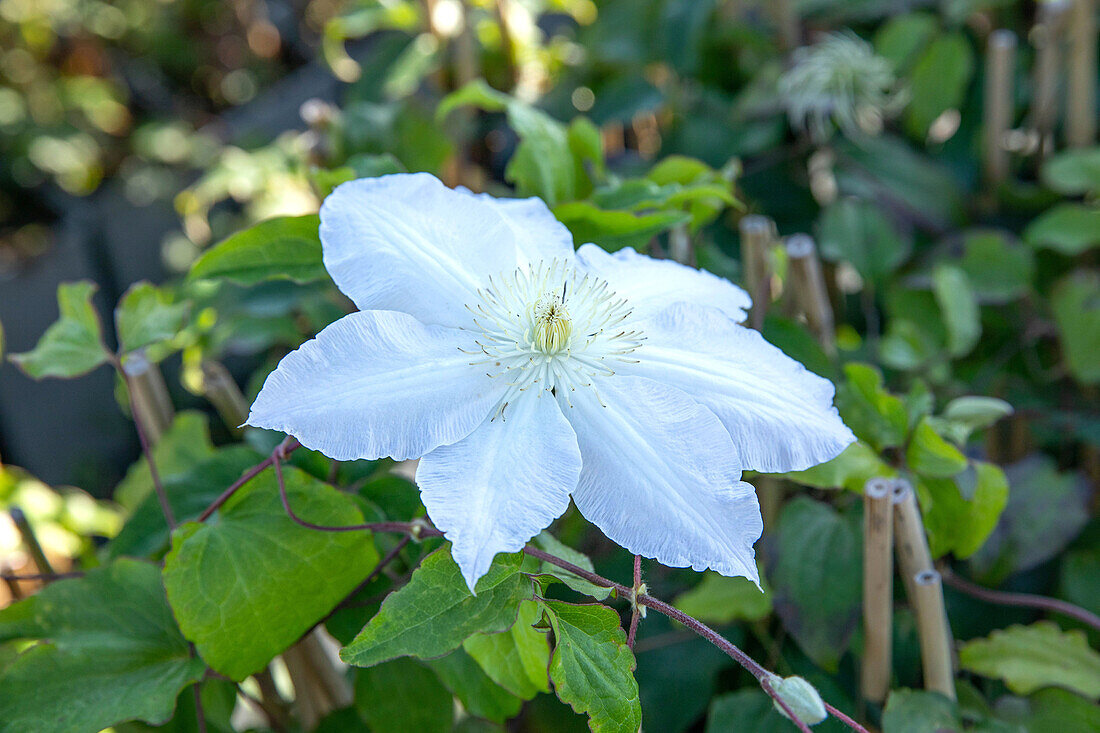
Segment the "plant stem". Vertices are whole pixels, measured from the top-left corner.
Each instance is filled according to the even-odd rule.
[[[272,464],[274,460],[273,454],[248,470],[235,482],[229,487],[202,512],[197,521],[204,522],[238,490],[249,481]],[[280,445],[277,450],[281,449],[281,455],[285,457],[299,447],[300,443],[292,436],[288,436]]]
[[[1035,594],[998,591],[983,587],[962,578],[946,567],[942,567],[940,571],[944,583],[968,595],[988,603],[1027,608],[1033,608],[1061,614],[1090,626],[1100,632],[1100,617],[1082,608],[1064,601]]]
[[[207,729],[207,725],[205,717],[205,713],[202,705],[200,683],[196,682],[192,686],[196,715],[197,728],[199,733],[206,733]]]
[[[633,651],[635,644],[636,634],[640,616],[638,605],[633,603],[627,639],[628,647]],[[634,555],[633,591],[636,595],[641,586],[641,555]]]
[[[24,545],[34,561],[37,568],[44,579],[54,579],[57,575],[45,554],[32,527],[23,511],[17,506],[13,506],[8,510],[12,520],[20,534]]]

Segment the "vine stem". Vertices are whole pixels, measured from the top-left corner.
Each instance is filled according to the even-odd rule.
[[[637,602],[631,602],[632,609],[627,640],[628,647],[632,650],[634,649],[636,636],[640,616],[640,612]],[[633,574],[633,593],[636,594],[641,587],[641,556],[636,554],[634,557]]]
[[[1100,631],[1100,617],[1080,607],[1058,599],[1034,594],[999,591],[985,588],[962,578],[946,567],[941,567],[940,572],[944,583],[966,594],[983,601],[994,604],[1037,609],[1058,613],[1074,619]]]
[[[632,589],[528,544],[523,549],[525,554],[557,566],[601,587],[612,589],[619,598],[633,598],[636,604],[650,608],[682,624],[708,641],[733,659],[756,678],[761,688],[803,733],[812,733],[809,727],[799,718],[771,684],[771,673],[747,654],[707,625],[667,603],[647,593],[636,593]],[[204,512],[200,520],[205,519],[249,479],[270,465],[274,467],[282,504],[289,517],[301,526],[318,531],[336,532],[351,531],[371,531],[404,532],[412,539],[443,536],[442,532],[423,520],[408,522],[377,522],[352,525],[329,526],[316,524],[303,519],[294,513],[289,504],[281,464],[282,460],[297,446],[297,442],[289,436],[267,459],[251,469]],[[861,733],[869,733],[865,727],[827,703],[825,708],[851,729]]]

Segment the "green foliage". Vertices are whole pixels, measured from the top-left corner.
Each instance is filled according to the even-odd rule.
[[[202,679],[204,664],[192,655],[176,624],[162,588],[160,571],[153,565],[131,560],[122,560],[91,571],[83,578],[57,581],[33,597],[0,612],[0,639],[25,639],[35,641],[0,673],[0,731],[14,733],[28,731],[95,732],[121,721],[136,719],[162,724],[171,717],[181,688]]]
[[[293,217],[281,217],[267,220],[233,235],[206,251],[192,266],[189,275],[191,279],[212,279],[223,278],[242,285],[252,285],[270,279],[288,279],[298,283],[304,283],[327,279],[328,275],[322,263],[321,246],[318,230],[320,220],[316,214]]]
[[[1003,303],[1022,297],[1029,289],[1034,267],[1033,253],[1016,243],[1011,241],[1002,233],[994,231],[970,232],[964,239],[964,253],[960,265],[967,276],[976,296],[984,303]]]
[[[538,693],[550,691],[548,672],[550,656],[550,647],[545,628],[539,627],[543,614],[542,608],[533,600],[524,600],[519,604],[515,623],[507,630],[495,633],[477,633],[465,639],[463,647],[493,681],[513,694],[528,701]]]
[[[834,459],[802,471],[786,473],[786,477],[798,483],[819,488],[844,488],[861,494],[867,481],[875,477],[887,477],[896,475],[897,471],[882,460],[877,452],[862,440],[856,440]]]
[[[978,304],[965,271],[955,265],[938,265],[933,272],[933,288],[936,301],[940,308],[948,336],[947,347],[951,356],[955,358],[966,356],[977,344],[981,335],[981,318]]]
[[[967,466],[967,460],[959,450],[945,441],[934,429],[926,417],[917,426],[910,439],[906,452],[906,458],[909,468],[922,476],[934,478],[948,478],[962,472]]]
[[[548,575],[561,582],[581,594],[600,600],[606,599],[612,593],[609,588],[598,586],[579,576],[554,564],[543,561],[540,566],[540,570],[543,574]],[[549,531],[543,531],[533,539],[533,543],[538,548],[588,571],[594,571],[591,559],[582,553],[574,550],[558,540]]]
[[[521,555],[500,555],[477,586],[477,595],[470,593],[447,547],[437,550],[423,560],[406,586],[388,596],[378,613],[353,641],[341,651],[341,658],[350,665],[368,667],[390,659],[406,656],[428,659],[445,654],[459,647],[465,639],[475,633],[491,633],[505,630],[515,622],[519,603],[533,596],[532,580],[519,572]]]
[[[906,108],[905,121],[906,130],[915,138],[922,139],[926,136],[932,123],[943,113],[951,109],[958,109],[961,105],[973,72],[974,56],[969,42],[962,33],[954,32],[937,36],[917,59],[910,73],[909,84],[911,98]]]
[[[708,570],[698,584],[675,599],[674,605],[682,611],[708,624],[727,624],[735,620],[756,621],[766,617],[772,612],[772,592],[761,574],[762,593],[751,580],[741,577],[726,577]]]
[[[1073,376],[1083,384],[1094,384],[1100,382],[1100,272],[1079,271],[1067,276],[1056,285],[1051,296],[1051,306],[1062,343],[1066,365]]]
[[[752,731],[756,733],[788,733],[792,728],[792,724],[776,711],[771,698],[759,689],[746,689],[716,697],[712,700],[706,723],[706,733],[739,733],[743,731]]]
[[[823,212],[819,227],[819,244],[822,257],[828,260],[849,262],[865,280],[880,283],[895,270],[908,258],[911,244],[898,233],[890,220],[874,203],[854,198],[844,198],[831,205]]]
[[[423,731],[427,733],[446,733],[452,729],[453,703],[451,694],[433,671],[419,662],[407,658],[393,660],[374,667],[358,671],[356,679],[356,708],[373,731]]]
[[[1094,206],[1088,206],[1072,203],[1063,203],[1052,208],[1030,223],[1023,232],[1024,241],[1034,248],[1048,248],[1069,256],[1079,255],[1100,243],[1100,210]]]
[[[121,352],[130,352],[173,338],[182,328],[190,307],[187,302],[174,303],[170,293],[147,282],[140,282],[131,286],[122,297],[115,311],[116,326]]]
[[[371,538],[366,532],[328,533],[304,528],[293,522],[282,509],[272,470],[253,479],[219,509],[217,519],[205,524],[186,522],[173,533],[172,548],[165,560],[165,585],[172,608],[187,638],[194,642],[201,656],[212,668],[238,681],[253,673],[306,632],[358,584],[379,560]],[[287,497],[297,513],[308,521],[325,525],[360,524],[364,518],[349,498],[290,466],[285,471]]]
[[[900,399],[890,394],[884,387],[882,374],[871,365],[851,363],[844,366],[846,381],[838,387],[836,401],[843,419],[856,435],[877,450],[901,445],[907,437],[908,419],[904,405]]]
[[[935,730],[962,730],[962,724],[955,705],[952,701],[938,693],[906,689],[898,689],[890,692],[883,715],[883,733],[924,733]]]
[[[626,644],[626,636],[615,611],[600,605],[573,605],[558,601],[548,601],[544,603],[555,635],[555,646],[550,662],[549,673],[558,697],[579,713],[588,714],[592,733],[636,733],[642,721],[641,710],[637,684],[632,673],[635,667],[634,655]]]
[[[841,515],[828,505],[805,497],[798,497],[787,503],[780,516],[776,547],[777,558],[769,574],[773,590],[773,604],[785,627],[808,657],[827,670],[835,670],[855,631],[858,622],[861,598],[861,535],[857,517]]]
[[[465,650],[459,648],[445,656],[428,662],[428,666],[437,673],[443,683],[459,700],[465,709],[473,715],[498,723],[503,723],[519,713],[523,700],[509,692],[490,678]],[[383,672],[390,665],[405,661],[400,659],[369,669]]]
[[[12,354],[8,357],[33,378],[54,377],[69,378],[82,375],[107,361],[108,355],[103,344],[100,320],[91,300],[98,287],[89,281],[59,284],[57,294],[60,315],[59,320],[49,327],[32,351],[18,354]]]
[[[1062,194],[1071,196],[1088,194],[1100,191],[1100,146],[1084,149],[1068,150],[1053,156],[1044,164],[1041,172],[1043,181],[1052,189]]]
[[[936,477],[930,474],[917,476],[914,485],[919,501],[932,555],[937,558],[950,552],[959,558],[969,557],[979,550],[993,531],[1008,501],[1009,487],[1003,471],[991,463],[975,462],[970,470],[953,477]]]
[[[1028,694],[1044,687],[1056,686],[1066,688],[1094,700],[1100,697],[1100,654],[1091,649],[1083,633],[1079,631],[1062,631],[1052,622],[1038,622],[1029,626],[1015,626],[993,632],[988,638],[968,642],[959,649],[959,660],[962,668],[980,675],[1004,680],[1009,689],[1019,694]]]

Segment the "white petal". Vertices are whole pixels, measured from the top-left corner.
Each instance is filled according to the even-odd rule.
[[[251,408],[247,425],[278,430],[294,436],[305,446],[338,460],[392,458],[402,460],[421,456],[439,446],[459,441],[475,429],[495,406],[506,387],[487,377],[483,369],[469,364],[473,358],[459,349],[476,348],[469,333],[439,326],[425,326],[406,314],[387,311],[363,311],[344,317],[322,330],[317,337],[286,356],[269,376]]]
[[[763,339],[758,332],[733,323],[716,311],[680,303],[639,325],[647,340],[633,355],[640,363],[621,366],[620,371],[654,379],[681,389],[712,410],[722,421],[733,439],[739,463],[746,469],[767,472],[801,470],[834,458],[855,439],[850,430],[843,424],[833,403],[834,387],[830,381],[816,375]]]
[[[577,252],[578,260],[585,269],[608,282],[611,289],[628,301],[636,317],[644,318],[659,312],[671,304],[682,301],[717,308],[737,322],[745,320],[752,301],[746,292],[729,281],[705,271],[685,266],[671,260],[656,260],[627,247],[611,255],[594,244],[584,244]]]
[[[472,591],[498,552],[515,552],[565,511],[582,467],[576,435],[552,396],[526,395],[507,406],[503,418],[488,420],[460,442],[435,449],[421,460],[415,476],[430,517],[452,543],[452,554]]]
[[[519,260],[514,228],[491,205],[448,188],[430,174],[417,173],[356,180],[341,185],[323,202],[320,215],[324,265],[339,288],[362,310],[391,310],[409,313],[424,323],[460,327],[471,323],[464,305],[474,302],[474,294],[489,275],[515,268]]]
[[[503,216],[515,232],[517,246],[526,263],[536,263],[541,260],[563,259],[568,260],[574,256],[574,244],[572,234],[552,213],[543,201],[536,197],[522,199],[510,198],[497,198],[484,193],[475,194],[462,187],[456,189],[492,206]]]
[[[610,538],[633,553],[651,557],[670,567],[709,568],[728,576],[744,576],[759,582],[752,545],[761,535],[762,523],[754,487],[742,481],[728,433],[714,415],[680,391],[644,378],[615,375],[596,384],[605,408],[589,389],[578,389],[571,397],[574,408],[564,408],[577,433],[583,464],[579,485],[572,497],[580,511]]]

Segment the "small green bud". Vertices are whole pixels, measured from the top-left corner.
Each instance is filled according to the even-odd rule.
[[[782,678],[777,675],[769,675],[769,681],[772,687],[801,721],[811,726],[820,723],[828,716],[823,700],[814,686],[802,677],[796,676]],[[787,713],[779,706],[778,702],[773,702],[777,710],[789,719]]]

